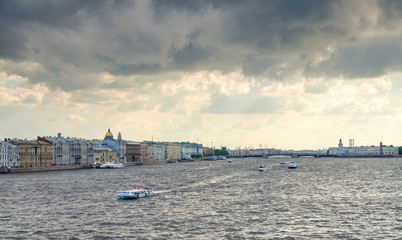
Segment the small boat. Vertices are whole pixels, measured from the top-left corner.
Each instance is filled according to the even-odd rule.
[[[212,156],[208,157],[209,162],[210,161],[214,161],[217,160],[217,157],[215,156]]]
[[[228,162],[231,163],[232,163],[232,160],[229,159]]]
[[[191,168],[186,168],[182,170],[185,172],[190,172],[191,170]]]
[[[123,191],[119,191],[117,195],[120,199],[136,199],[142,197],[153,195],[153,190],[149,188],[138,188],[136,189]]]
[[[297,168],[297,167],[296,163],[292,162],[290,162],[290,165],[289,163],[288,168],[292,169]]]
[[[100,165],[100,168],[104,169],[108,168],[112,169],[125,167],[124,166],[122,163],[115,163],[107,162],[109,163],[104,163]]]
[[[258,169],[258,171],[263,172],[264,170],[264,165],[260,165]]]
[[[224,156],[218,156],[217,155],[216,160],[225,160],[228,159]]]
[[[281,165],[284,165],[286,163],[284,162],[280,162]]]

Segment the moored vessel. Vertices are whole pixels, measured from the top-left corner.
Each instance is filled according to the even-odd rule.
[[[121,163],[117,163],[107,162],[109,163],[104,163],[100,165],[100,168],[104,169],[109,168],[113,169],[117,168],[121,168],[125,166]]]

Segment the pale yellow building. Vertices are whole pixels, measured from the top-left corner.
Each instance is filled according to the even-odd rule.
[[[53,163],[53,145],[47,141],[35,140],[12,140],[9,142],[19,147],[20,165],[22,167],[47,166],[51,166]]]
[[[181,158],[181,144],[175,143],[165,143],[165,160],[180,160]]]
[[[117,152],[112,149],[111,147],[99,146],[94,146],[94,163],[116,162],[117,162]]]

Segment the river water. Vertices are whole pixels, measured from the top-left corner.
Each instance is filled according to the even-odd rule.
[[[0,175],[0,239],[402,239],[402,159],[390,158],[374,159],[297,158],[247,158],[234,160],[230,164],[226,160],[127,167],[120,169],[90,169],[34,173]],[[137,187],[152,187],[156,193],[152,196],[133,200],[117,200],[117,191]],[[293,161],[298,165],[298,169],[290,169],[279,163]],[[265,165],[265,172],[257,172],[259,164]],[[183,168],[191,168],[192,172],[184,172]]]

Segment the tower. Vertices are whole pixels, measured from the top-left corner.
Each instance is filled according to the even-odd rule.
[[[380,141],[380,154],[383,155],[383,148],[382,141]]]
[[[338,148],[343,148],[342,140],[340,139],[339,141]]]

